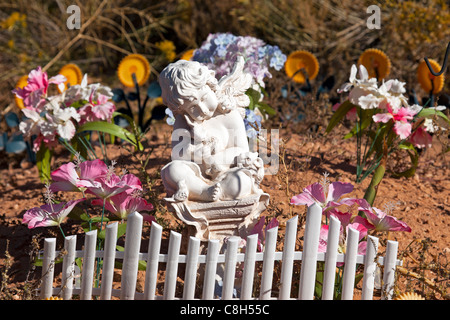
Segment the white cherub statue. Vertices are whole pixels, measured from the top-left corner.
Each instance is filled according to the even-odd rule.
[[[175,202],[191,201],[206,202],[241,199],[253,194],[263,193],[259,186],[264,174],[263,162],[256,152],[250,152],[244,122],[245,108],[250,102],[245,92],[252,83],[252,76],[243,72],[244,59],[239,57],[231,74],[225,76],[218,81],[215,77],[215,72],[200,63],[192,61],[180,60],[167,66],[160,75],[159,79],[163,101],[175,116],[174,131],[172,137],[172,161],[161,169],[161,176],[168,195]]]

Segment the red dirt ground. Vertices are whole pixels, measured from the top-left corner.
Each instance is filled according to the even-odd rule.
[[[442,293],[449,295],[449,271],[448,262],[450,255],[450,177],[449,154],[442,156],[438,147],[423,152],[415,177],[395,179],[387,175],[382,182],[374,206],[381,208],[386,204],[391,202],[396,204],[396,208],[391,214],[407,223],[412,229],[412,233],[400,232],[389,233],[389,239],[399,241],[399,258],[404,259],[404,266],[421,275],[424,274],[441,292],[435,290],[412,277],[399,275],[399,290],[414,289],[431,299],[442,299]],[[283,237],[283,223],[295,214],[303,217],[306,211],[304,206],[293,206],[288,203],[292,196],[301,192],[304,187],[321,179],[324,172],[328,172],[330,181],[354,182],[355,172],[355,155],[354,142],[341,140],[339,135],[325,137],[319,133],[312,138],[306,131],[288,132],[281,128],[280,133],[285,142],[285,156],[286,168],[281,161],[278,174],[264,177],[262,188],[271,195],[270,207],[262,214],[270,218],[276,216],[280,222],[279,239],[281,244]],[[1,161],[0,178],[1,207],[0,212],[0,266],[4,283],[8,286],[10,295],[14,299],[22,298],[21,291],[31,268],[30,257],[32,238],[40,234],[44,237],[55,236],[62,240],[58,229],[52,228],[30,230],[20,222],[26,210],[42,204],[43,184],[39,181],[37,168],[16,158]],[[164,190],[156,172],[170,159],[169,137],[172,128],[164,123],[157,123],[149,135],[147,151],[152,150],[148,171],[154,182],[154,188],[160,200],[164,197]],[[130,172],[134,173],[131,165],[137,163],[119,145],[112,145],[108,150],[109,159],[118,159],[118,165],[126,167]],[[170,229],[182,230],[182,227],[169,212],[162,217],[165,223],[164,228],[167,234]],[[68,152],[62,149],[57,149],[52,168],[70,160]],[[351,197],[363,197],[364,191],[369,183],[369,178],[354,188]],[[83,233],[69,222],[64,227],[66,234]],[[6,261],[12,264],[8,271],[4,273]],[[148,235],[148,225],[143,232]],[[11,256],[7,260],[6,251]]]

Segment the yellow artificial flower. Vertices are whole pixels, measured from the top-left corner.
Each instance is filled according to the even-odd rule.
[[[72,64],[67,64],[62,67],[59,71],[59,74],[65,76],[67,80],[64,84],[65,85],[64,92],[70,86],[81,84],[83,76],[82,73],[81,69],[75,64],[70,63]]]
[[[394,299],[395,300],[425,300],[425,298],[418,294],[413,292],[407,292],[409,293],[405,293],[401,294]]]
[[[186,51],[185,51],[182,55],[180,59],[181,60],[191,60],[194,54],[195,50],[196,49],[191,49]]]
[[[156,47],[163,52],[167,60],[170,62],[174,60],[176,56],[176,51],[175,53],[176,48],[173,42],[169,40],[166,40],[156,43]]]
[[[132,76],[133,72],[135,74],[137,83],[142,86],[147,80],[150,74],[150,65],[147,59],[143,55],[137,54],[131,54],[123,58],[118,67],[117,71],[118,77],[121,82],[124,86],[131,87],[135,86]]]
[[[52,296],[50,297],[45,298],[42,300],[63,300],[63,298],[61,297],[56,296]]]
[[[370,78],[375,78],[380,81],[388,76],[390,72],[391,63],[390,60],[384,52],[378,49],[371,48],[364,51],[359,58],[358,65],[363,65],[367,70]]]
[[[443,89],[445,80],[444,74],[437,76],[432,75],[425,61],[426,60],[422,60],[418,66],[417,75],[418,81],[422,88],[428,93],[432,91],[433,94],[437,94]],[[429,62],[434,72],[440,72],[441,68],[440,64],[436,61],[432,59],[428,59]]]
[[[305,83],[306,79],[304,74],[301,69],[305,70],[309,80],[314,79],[318,74],[319,68],[319,64],[317,58],[311,53],[307,51],[303,50],[299,50],[291,53],[287,58],[285,65],[285,71],[288,77],[292,78],[295,82],[300,83]]]
[[[23,88],[28,84],[27,79],[28,81],[28,75],[23,75],[18,81],[15,86],[15,88]],[[15,102],[18,108],[21,109],[25,108],[25,106],[23,100],[24,99],[19,98],[16,96],[14,96],[15,100]]]

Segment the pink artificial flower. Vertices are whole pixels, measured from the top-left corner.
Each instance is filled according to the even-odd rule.
[[[67,79],[62,75],[58,75],[49,79],[47,73],[42,71],[40,66],[31,71],[28,76],[27,85],[23,88],[17,88],[12,91],[15,95],[23,100],[26,107],[32,107],[37,108],[40,103],[46,95],[48,88],[50,84],[56,84],[58,85],[64,83]]]
[[[388,123],[387,122],[392,119],[394,123],[394,130],[401,139],[405,139],[411,134],[412,126],[408,121],[412,120],[417,112],[414,109],[402,107],[395,112],[393,110],[390,104],[387,104],[388,113],[380,113],[373,115],[373,120],[376,122]]]
[[[110,120],[115,110],[115,105],[111,102],[110,102],[108,97],[102,94],[98,93],[97,96],[97,101],[94,101],[94,95],[97,90],[92,90],[89,99],[89,103],[82,107],[79,111],[79,113],[82,118],[81,125],[85,122],[95,121],[102,120]]]
[[[105,202],[105,209],[112,213],[121,219],[125,219],[132,213],[136,211],[140,213],[140,215],[142,211],[151,211],[154,209],[153,205],[149,203],[143,198],[139,197],[135,197],[126,193],[127,192],[123,192],[110,197]],[[103,199],[93,199],[92,204],[95,205],[103,205]],[[151,222],[152,220],[150,215],[144,215],[144,220]]]
[[[321,183],[317,182],[304,188],[302,193],[294,196],[291,199],[290,204],[299,205],[305,205],[310,206],[315,203],[316,203],[322,207],[324,212],[332,208],[339,206],[343,204],[348,205],[352,205],[360,199],[348,198],[344,198],[337,202],[342,195],[349,193],[353,190],[353,186],[351,183],[335,182],[331,183],[328,187],[328,192],[326,196],[324,190],[324,189]]]
[[[59,226],[65,218],[79,202],[85,201],[85,198],[81,198],[83,199],[74,200],[64,203],[64,202],[56,204],[46,204],[39,207],[32,208],[25,212],[23,219],[23,223],[28,225],[29,230],[30,229],[38,227]]]
[[[99,178],[106,176],[108,169],[105,163],[99,159],[94,160],[81,162],[78,167],[74,163],[70,162],[62,165],[62,166],[51,173],[51,177],[54,182],[52,183],[50,187],[52,191],[80,191],[81,186],[80,181],[83,180],[94,181]]]
[[[430,148],[432,145],[432,136],[421,126],[415,130],[410,137],[409,140],[415,147],[420,148]]]
[[[345,227],[349,224],[352,217],[352,213],[350,212],[342,212],[336,209],[337,208],[333,208],[330,210],[326,211],[325,215],[326,213],[327,218],[330,218],[330,216],[334,216],[335,217],[341,222],[341,226]]]
[[[338,253],[345,253],[346,251],[347,242],[348,228],[351,228],[359,232],[358,254],[363,256],[366,252],[367,241],[360,241],[367,236],[367,229],[362,225],[358,223],[352,223],[345,227],[341,225],[340,232],[338,247]],[[322,225],[320,232],[319,238],[319,242],[318,251],[321,252],[327,252],[328,237],[329,225]],[[337,263],[338,268],[343,265],[343,263]],[[346,231],[344,234],[344,230]]]
[[[274,218],[268,223],[265,229],[264,230],[265,217],[261,217],[257,223],[254,226],[251,232],[250,231],[250,235],[257,234],[258,234],[258,249],[261,253],[263,249],[263,245],[265,242],[265,235],[267,231],[268,230],[272,228],[277,227],[279,224],[278,219]]]
[[[384,212],[377,208],[373,207],[369,205],[364,205],[366,206],[361,206],[357,209],[364,212],[370,227],[369,229],[373,229],[376,231],[404,231],[411,232],[411,228],[404,222],[399,220],[394,217],[388,215]]]
[[[112,173],[112,174],[96,179],[95,181],[81,180],[80,181],[77,186],[86,188],[86,192],[97,196],[102,199],[106,199],[120,193],[126,191],[129,195],[135,190],[142,190],[142,186],[139,180],[133,175],[127,174],[122,177],[120,177]]]

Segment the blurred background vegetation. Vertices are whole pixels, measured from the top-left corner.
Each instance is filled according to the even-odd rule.
[[[186,50],[199,47],[210,33],[223,32],[257,37],[272,45],[278,45],[286,55],[293,51],[302,49],[312,52],[319,59],[320,67],[318,81],[334,74],[337,87],[347,80],[351,65],[357,62],[359,56],[366,48],[377,48],[385,52],[391,60],[392,67],[390,77],[404,81],[419,94],[425,94],[417,84],[416,75],[417,65],[425,56],[441,62],[450,36],[450,11],[446,0],[400,1],[378,1],[381,11],[381,29],[367,29],[366,21],[371,14],[365,11],[374,1],[334,0],[167,0],[163,1],[149,0],[0,0],[0,112],[13,107],[14,98],[11,92],[19,78],[38,66],[42,67],[54,76],[62,66],[68,63],[75,63],[94,80],[100,81],[111,86],[118,83],[116,68],[122,58],[130,53],[141,53],[151,62],[152,74],[149,81],[155,80],[159,72],[171,61],[178,59]],[[81,30],[68,30],[66,23],[70,15],[66,11],[68,6],[77,4],[81,10]],[[444,91],[448,92],[450,81],[446,81]]]

